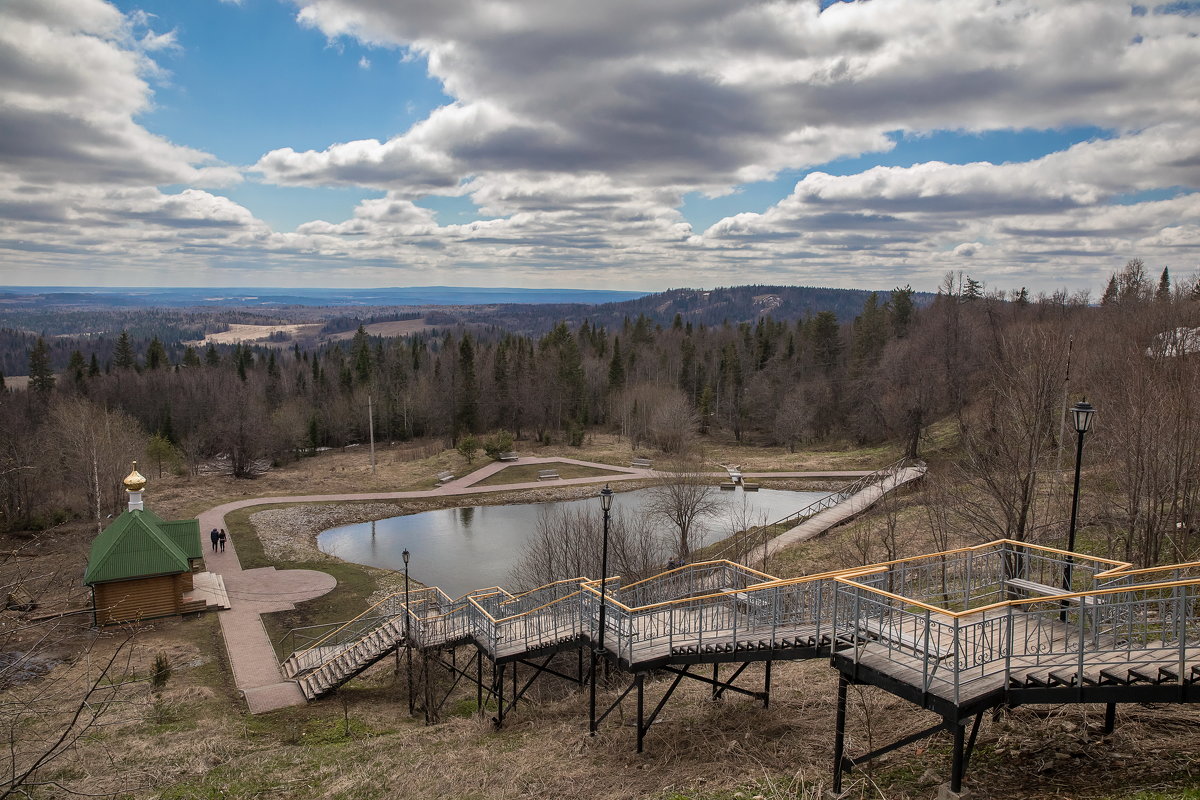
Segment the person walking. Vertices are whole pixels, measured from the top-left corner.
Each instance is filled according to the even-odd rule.
[[[225,529],[221,529],[219,533],[219,540],[220,552],[224,552],[227,539],[227,535]]]
[[[213,552],[217,552],[218,548],[218,544],[220,540],[220,535],[217,528],[213,528],[210,533],[210,537],[212,545]]]

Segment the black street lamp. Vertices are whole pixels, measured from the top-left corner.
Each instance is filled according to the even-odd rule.
[[[1075,548],[1075,542],[1080,481],[1081,465],[1085,434],[1089,431],[1095,414],[1095,408],[1083,399],[1072,407],[1071,412],[1075,429],[1078,433],[1073,495],[1067,546],[1068,552],[1073,553]],[[1064,590],[1070,593],[1072,585],[1072,574],[1073,556],[1068,555],[1066,565],[1064,569]]]
[[[406,548],[402,552],[405,576],[405,606],[404,631],[406,654],[408,702],[410,717],[415,715],[413,689],[412,654],[412,644],[410,632],[410,618],[411,614],[409,600],[409,568],[410,553]]]
[[[601,505],[603,513],[603,528],[598,643],[592,648],[591,663],[590,709],[589,731],[591,736],[595,735],[597,730],[596,711],[597,671],[599,659],[605,656],[606,601],[606,587],[609,523],[614,494],[607,483],[600,493]]]

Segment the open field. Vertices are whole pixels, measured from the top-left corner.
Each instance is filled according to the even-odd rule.
[[[240,342],[267,343],[272,334],[284,334],[290,339],[316,336],[321,328],[321,324],[289,324],[271,325],[231,324],[228,331],[207,334],[203,340],[183,343],[195,346],[211,343],[218,344],[234,344]]]
[[[433,329],[435,326],[428,325],[423,318],[409,320],[394,320],[370,323],[363,326],[367,334],[371,336],[392,337],[398,337]],[[356,335],[356,331],[352,330],[329,335],[323,338],[328,341],[343,341],[351,339]]]

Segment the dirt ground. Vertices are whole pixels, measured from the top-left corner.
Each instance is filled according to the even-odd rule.
[[[92,630],[88,614],[36,621],[42,614],[83,609],[90,598],[79,582],[95,527],[77,521],[38,535],[9,536],[0,542],[4,583],[20,578],[40,600],[38,610],[0,612],[0,640],[5,654],[35,653],[26,670],[0,670],[0,742],[12,752],[31,752],[52,742],[108,659],[117,656],[90,708],[104,713],[59,755],[40,771],[30,797],[56,798],[80,791],[100,797],[157,798],[517,798],[572,797],[668,800],[775,800],[819,797],[830,783],[836,676],[826,662],[777,662],[774,667],[770,708],[735,694],[715,703],[707,686],[685,680],[647,736],[647,753],[635,755],[632,697],[605,722],[597,738],[586,735],[586,692],[553,677],[540,678],[500,731],[474,714],[474,691],[461,686],[450,695],[436,725],[408,717],[405,670],[387,658],[328,698],[301,707],[252,718],[233,687],[215,615],[158,621],[133,629]],[[985,720],[966,782],[975,798],[1200,799],[1200,712],[1188,706],[1121,706],[1114,735],[1101,736],[1102,708],[1076,706],[1018,708]],[[244,482],[216,475],[182,478],[148,471],[147,505],[165,518],[179,518],[236,497],[432,487],[437,471],[468,466],[456,452],[425,452],[411,446],[380,449],[372,476],[364,447],[327,453]],[[328,525],[433,508],[445,500],[259,510],[249,516],[266,555],[281,564],[319,561],[312,538]],[[896,751],[848,777],[849,798],[932,798],[948,775],[950,743],[942,734]],[[768,567],[774,575],[802,574],[878,557],[887,514],[877,510],[828,535],[792,548]],[[933,716],[876,689],[851,691],[848,753],[862,753],[934,723]],[[887,452],[790,453],[725,447],[704,453],[704,461],[739,463],[747,470],[880,467],[894,458]],[[917,490],[902,495],[891,509],[905,553],[931,548]],[[598,436],[583,449],[517,446],[524,455],[571,455],[621,465],[632,455],[626,443]],[[653,674],[647,684],[648,703],[658,703],[671,676]],[[629,683],[619,671],[600,695],[605,708]],[[753,664],[738,683],[752,691],[763,687],[763,667]],[[172,668],[161,688],[153,685],[156,656]],[[574,654],[564,654],[557,666],[566,675],[575,671]],[[588,492],[594,487],[546,487],[537,493]],[[454,658],[461,667],[470,655],[462,649]]]

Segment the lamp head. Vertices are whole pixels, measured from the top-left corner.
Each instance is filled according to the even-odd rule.
[[[410,552],[407,548],[402,551],[402,555],[403,563],[407,566],[409,562],[410,556]]]
[[[607,512],[611,509],[614,497],[614,493],[607,483],[600,493],[601,503],[603,511]]]
[[[1094,407],[1084,399],[1072,406],[1071,412],[1073,419],[1075,430],[1079,433],[1087,433],[1090,429],[1092,423],[1096,412]]]

